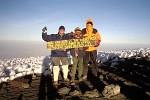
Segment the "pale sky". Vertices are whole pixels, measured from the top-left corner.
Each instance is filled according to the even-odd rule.
[[[42,41],[41,35],[41,31],[44,26],[47,26],[48,30],[48,34],[57,33],[59,25],[65,25],[67,33],[73,31],[75,27],[80,27],[81,29],[85,27],[86,20],[89,18],[92,18],[94,22],[94,27],[98,30],[101,35],[102,39],[102,43],[127,43],[146,44],[150,44],[150,39],[149,41],[150,33],[150,0],[0,0],[0,40],[11,40]]]

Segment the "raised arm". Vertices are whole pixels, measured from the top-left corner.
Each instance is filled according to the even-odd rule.
[[[53,35],[47,35],[47,28],[45,26],[42,30],[42,39],[47,42],[52,41],[53,41],[54,38]]]

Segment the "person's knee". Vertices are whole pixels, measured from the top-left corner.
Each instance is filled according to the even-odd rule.
[[[68,59],[67,57],[62,57],[61,60],[62,65],[68,65],[69,64]]]

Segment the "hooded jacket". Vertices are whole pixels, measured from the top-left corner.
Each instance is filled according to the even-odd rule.
[[[92,22],[93,25],[91,27],[87,27],[83,29],[82,28],[82,33],[85,38],[89,38],[94,37],[97,39],[97,44],[99,45],[101,41],[101,37],[98,31],[96,30],[98,29],[93,28],[94,23],[92,19],[88,19],[86,22],[87,25],[88,22]],[[97,46],[89,46],[88,49],[87,49],[84,51],[90,52],[96,50],[97,50]]]

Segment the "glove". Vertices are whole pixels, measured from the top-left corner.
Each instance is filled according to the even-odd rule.
[[[42,29],[42,33],[47,33],[47,27],[45,27]]]
[[[94,47],[98,47],[99,45],[97,42]]]
[[[96,40],[95,42],[95,46],[93,47],[98,47],[100,44],[100,40]]]

